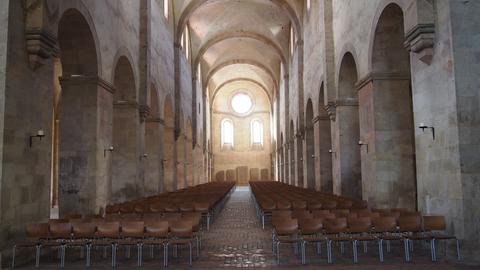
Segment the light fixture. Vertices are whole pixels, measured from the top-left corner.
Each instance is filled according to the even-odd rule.
[[[29,144],[30,148],[32,147],[33,139],[34,138],[39,138],[39,140],[43,140],[42,139],[45,135],[44,131],[42,130],[38,130],[36,134],[37,135],[30,135],[29,138]]]
[[[148,158],[148,154],[144,153],[144,154],[140,156],[140,160],[142,160]]]
[[[428,126],[424,123],[420,123],[419,126],[419,128],[423,131],[421,132],[425,132],[425,129],[430,129],[432,132],[432,136],[434,141],[435,139],[435,128],[432,126]]]
[[[311,159],[312,157],[314,160],[315,156],[316,155],[311,155]]]
[[[366,146],[366,150],[368,154],[368,144],[364,142],[361,140],[358,142],[358,144],[360,147],[365,146]]]
[[[109,147],[105,149],[104,150],[104,157],[106,157],[106,152],[113,152],[114,151],[114,147],[112,146]]]

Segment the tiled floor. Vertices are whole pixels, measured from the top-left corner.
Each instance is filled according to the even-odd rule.
[[[170,258],[169,269],[224,269],[247,268],[278,269],[370,269],[374,270],[387,269],[417,269],[421,270],[454,269],[479,269],[477,268],[450,264],[445,262],[439,263],[431,263],[427,252],[423,252],[419,246],[415,251],[414,263],[404,264],[401,249],[397,247],[393,247],[393,254],[386,255],[386,261],[383,265],[378,262],[375,245],[371,244],[368,254],[359,253],[360,264],[356,265],[352,264],[350,247],[346,246],[344,255],[339,254],[339,249],[334,250],[334,265],[327,265],[325,253],[320,256],[314,254],[313,247],[308,252],[308,263],[305,267],[300,264],[299,258],[294,255],[292,249],[285,246],[281,249],[282,256],[281,263],[277,266],[271,250],[271,228],[262,229],[255,215],[255,211],[250,191],[247,187],[239,187],[231,196],[224,208],[211,227],[211,230],[204,235],[204,243],[200,258],[196,258],[193,263],[193,267],[188,267],[186,253],[182,251],[179,258]],[[144,251],[145,261],[143,269],[163,269],[160,251],[156,251],[156,258],[151,259],[148,250]],[[119,251],[118,269],[127,269],[136,268],[136,253],[130,259],[126,259],[123,251]],[[66,269],[84,269],[82,260],[78,259],[78,252],[71,251],[66,262]],[[94,260],[92,269],[111,269],[109,259],[102,259],[98,253]],[[58,269],[57,260],[48,260],[48,258],[42,258],[41,269]],[[29,269],[33,268],[31,264],[23,269]]]

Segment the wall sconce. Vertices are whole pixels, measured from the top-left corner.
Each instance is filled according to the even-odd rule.
[[[423,131],[421,132],[425,132],[425,129],[431,129],[432,133],[433,140],[435,140],[435,128],[432,126],[427,126],[426,124],[422,123],[420,123],[419,126],[419,128]]]
[[[330,149],[327,151],[331,154],[334,154],[336,159],[336,152],[331,149]]]
[[[30,135],[29,138],[29,144],[30,148],[32,147],[33,139],[34,138],[39,138],[39,140],[43,140],[42,139],[45,135],[44,131],[42,130],[38,130],[36,134],[37,135]]]
[[[112,146],[111,146],[106,149],[104,149],[104,157],[106,157],[106,152],[113,152],[114,151],[114,147]]]
[[[368,154],[368,144],[364,142],[361,140],[358,142],[358,144],[360,147],[365,146],[366,146],[366,150]]]
[[[144,153],[144,154],[140,156],[140,160],[142,160],[148,158],[148,154]]]
[[[314,159],[315,159],[315,155],[311,155],[311,158]]]

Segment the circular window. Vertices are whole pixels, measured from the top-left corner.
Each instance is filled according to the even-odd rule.
[[[253,102],[251,98],[247,94],[243,93],[239,93],[232,97],[232,108],[236,113],[241,114],[245,114],[247,113],[251,110],[253,106]]]

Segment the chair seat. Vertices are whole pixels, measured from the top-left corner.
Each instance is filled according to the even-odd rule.
[[[168,241],[168,239],[147,239],[143,241],[143,244],[146,245],[162,245]]]
[[[142,239],[122,239],[116,242],[119,245],[137,245],[139,243],[143,243]]]
[[[339,242],[352,241],[353,239],[353,238],[346,236],[333,236],[331,237],[327,237],[328,240],[335,242]]]
[[[26,240],[21,240],[15,243],[15,246],[18,247],[34,247],[38,245],[44,245],[42,244],[46,241],[38,240],[32,240],[24,239]]]
[[[359,241],[373,241],[377,239],[377,238],[371,235],[363,235],[359,236],[352,236],[352,239]]]
[[[109,246],[113,244],[115,244],[119,241],[116,239],[98,239],[93,241],[93,245],[100,246]]]
[[[189,244],[193,242],[193,239],[170,239],[169,241],[168,239],[168,244],[178,244],[176,245],[181,244],[179,245],[185,244]]]

